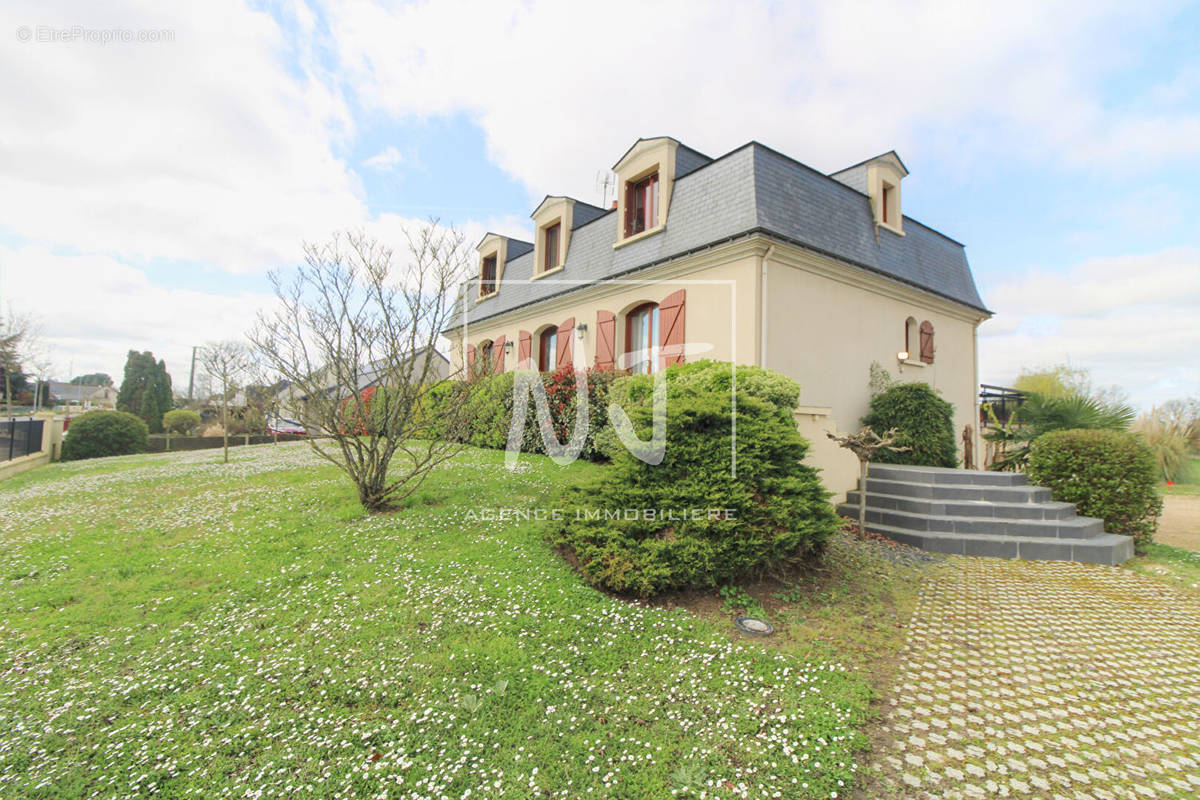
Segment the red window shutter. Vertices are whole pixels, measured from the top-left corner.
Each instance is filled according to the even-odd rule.
[[[529,369],[528,363],[531,357],[531,335],[528,331],[521,330],[519,333],[519,347],[517,367],[520,369]]]
[[[659,304],[660,324],[660,355],[664,367],[684,363],[685,325],[685,304],[686,290],[681,289],[665,297]]]
[[[467,354],[466,377],[471,378],[476,358],[476,346],[469,344],[467,346]]]
[[[500,336],[494,341],[492,349],[493,349],[494,367],[493,374],[499,374],[504,372],[505,362],[505,336]]]
[[[928,321],[923,321],[920,325],[920,359],[923,363],[930,364],[934,363],[934,330],[932,324]]]
[[[612,312],[601,310],[597,314],[597,337],[595,363],[596,369],[614,369],[616,315]]]
[[[573,317],[563,322],[558,328],[557,333],[556,368],[560,368],[572,365],[572,344],[574,333],[575,321]]]

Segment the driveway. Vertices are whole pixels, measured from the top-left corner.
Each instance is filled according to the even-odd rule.
[[[1164,500],[1164,508],[1159,520],[1159,526],[1155,538],[1156,542],[1197,551],[1200,551],[1200,495],[1165,495]]]
[[[945,571],[930,576],[921,592],[887,715],[891,746],[878,767],[897,798],[986,798],[999,797],[1083,800],[1121,798],[1200,798],[1200,600],[1122,569],[1057,562],[1024,562],[956,557]]]

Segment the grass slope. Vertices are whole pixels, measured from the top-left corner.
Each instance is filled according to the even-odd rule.
[[[435,473],[407,510],[366,518],[341,474],[296,444],[237,448],[225,466],[209,451],[111,459],[50,466],[0,484],[0,796],[13,797],[458,797],[846,797],[871,695],[866,680],[824,659],[805,661],[791,651],[731,641],[725,616],[707,619],[684,609],[629,604],[592,591],[546,548],[537,520],[471,521],[472,510],[551,504],[560,486],[598,468],[580,463],[564,471],[542,457],[525,459],[516,474],[503,470],[503,453],[470,450]]]

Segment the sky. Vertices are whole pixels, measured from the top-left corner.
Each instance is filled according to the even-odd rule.
[[[0,10],[0,305],[38,316],[57,379],[101,370],[119,377],[128,349],[149,350],[165,360],[177,387],[186,387],[191,346],[241,335],[272,295],[267,273],[299,263],[303,241],[323,241],[337,229],[360,228],[385,238],[408,224],[433,217],[458,226],[473,244],[486,230],[530,238],[530,213],[546,193],[601,203],[597,180],[639,136],[670,135],[714,157],[755,139],[827,173],[895,148],[911,171],[904,184],[904,213],[963,242],[991,319],[980,328],[980,376],[984,382],[1009,386],[1020,370],[1065,363],[1088,369],[1097,385],[1120,385],[1140,408],[1200,393],[1200,4],[1167,2],[839,3],[673,1],[420,3],[186,1],[81,3],[7,1]]]

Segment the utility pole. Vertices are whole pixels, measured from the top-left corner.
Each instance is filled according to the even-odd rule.
[[[193,346],[189,382],[188,399],[189,405],[193,399],[194,382],[196,362],[198,347]]]

